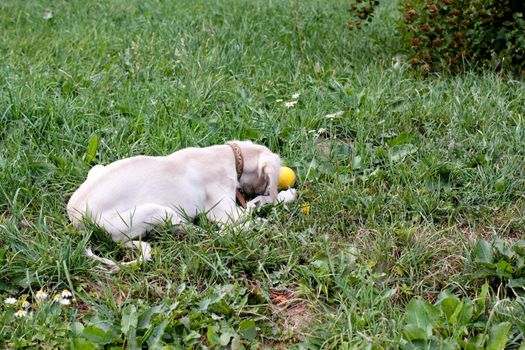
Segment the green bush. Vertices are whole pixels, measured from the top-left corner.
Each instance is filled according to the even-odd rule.
[[[523,17],[525,10],[525,3],[521,1],[507,0],[414,0],[400,2],[401,18],[398,29],[402,35],[405,48],[411,65],[426,72],[437,71],[459,72],[463,70],[467,61],[479,66],[487,66],[497,69],[510,69],[521,74],[525,72],[525,21]],[[349,25],[350,29],[360,29],[362,21],[370,21],[378,0],[353,0],[351,7],[352,21]]]

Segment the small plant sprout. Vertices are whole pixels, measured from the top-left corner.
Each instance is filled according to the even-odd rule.
[[[21,318],[27,316],[27,311],[23,309],[19,309],[14,315],[15,318]]]
[[[42,290],[38,290],[40,291],[37,291],[35,297],[37,300],[37,301],[46,299],[48,296],[48,294]]]
[[[16,303],[17,301],[17,299],[13,297],[9,297],[5,299],[4,298],[4,303],[10,305],[12,305]]]

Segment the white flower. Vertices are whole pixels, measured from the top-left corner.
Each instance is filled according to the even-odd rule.
[[[70,305],[71,303],[72,302],[68,299],[61,299],[59,300],[60,304],[65,305]]]
[[[23,306],[21,307],[25,309],[29,308],[30,304],[28,301],[24,301],[21,306]]]
[[[296,93],[292,95],[292,99],[295,100],[297,100],[300,96],[302,94],[298,93]]]
[[[48,294],[45,292],[41,290],[40,290],[36,292],[35,298],[38,300],[43,300],[47,298]]]
[[[405,57],[401,55],[397,55],[392,58],[392,68],[398,70],[404,67],[406,61],[406,57]]]
[[[326,135],[328,130],[325,128],[321,128],[317,130],[317,136],[319,136]]]
[[[27,311],[22,309],[19,309],[14,315],[14,317],[19,318],[21,318],[27,316]]]
[[[344,113],[344,111],[340,111],[333,113],[325,115],[324,117],[323,115],[323,118],[332,119],[342,116]]]
[[[64,289],[61,294],[61,297],[64,298],[72,297],[72,293],[68,290],[66,289]]]
[[[44,13],[42,17],[45,20],[51,20],[49,19],[53,18],[53,13],[51,11],[48,11],[44,12]]]
[[[8,298],[4,299],[4,303],[10,305],[12,305],[16,303],[18,299],[11,297]]]
[[[285,102],[285,106],[288,108],[293,107],[299,102],[297,101],[291,101],[289,102]]]
[[[55,294],[54,298],[52,299],[56,302],[60,302],[62,299],[62,298],[60,294]]]

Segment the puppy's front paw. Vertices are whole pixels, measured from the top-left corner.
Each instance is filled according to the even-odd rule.
[[[270,196],[257,196],[257,197],[253,199],[247,203],[247,208],[248,210],[252,210],[256,208],[272,202],[272,200]]]
[[[278,194],[277,199],[278,202],[283,202],[285,203],[293,201],[297,198],[297,190],[292,188],[289,189],[284,191],[280,191]]]
[[[246,209],[250,211],[256,208],[258,203],[260,202],[257,202],[251,201],[246,204]]]

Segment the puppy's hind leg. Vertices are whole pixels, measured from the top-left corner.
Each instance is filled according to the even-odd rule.
[[[151,260],[151,253],[152,249],[149,243],[133,239],[144,236],[147,230],[153,225],[168,221],[175,225],[181,222],[180,216],[171,208],[155,204],[144,204],[134,209],[119,213],[115,213],[110,215],[103,215],[99,221],[99,225],[107,231],[111,236],[113,241],[123,243],[125,247],[132,248],[139,248],[140,252],[139,258],[132,261],[119,264],[122,265],[131,265],[140,261],[142,262]],[[120,269],[116,263],[110,260],[96,256],[90,250],[86,249],[86,255],[110,267],[110,272],[114,272]]]

